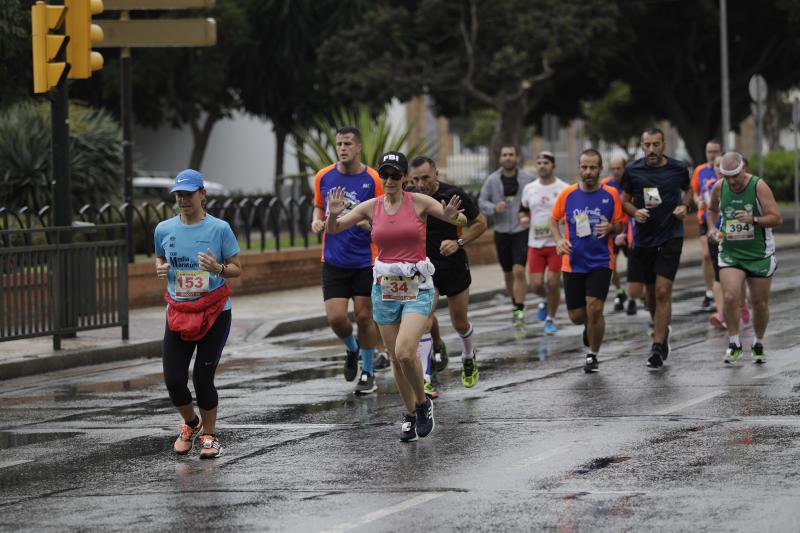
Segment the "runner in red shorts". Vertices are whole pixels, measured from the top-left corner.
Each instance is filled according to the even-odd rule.
[[[560,301],[561,286],[560,281],[562,258],[557,253],[555,241],[550,232],[549,222],[552,208],[561,191],[568,187],[567,183],[554,175],[555,159],[553,154],[545,151],[540,153],[536,161],[539,178],[524,187],[521,199],[520,226],[529,227],[528,248],[528,268],[530,288],[537,295],[541,297],[537,310],[537,318],[544,321],[544,333],[549,336],[555,334],[557,330],[554,320]]]

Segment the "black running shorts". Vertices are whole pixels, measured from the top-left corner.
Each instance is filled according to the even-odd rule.
[[[322,279],[323,296],[324,300],[335,298],[343,298],[348,299],[356,296],[371,297],[372,286],[373,282],[372,267],[362,268],[341,268],[330,265],[323,262]]]
[[[612,270],[608,268],[598,268],[586,273],[563,272],[563,281],[566,305],[568,310],[572,310],[586,307],[586,297],[593,297],[605,301],[608,293]]]
[[[434,261],[435,271],[433,277],[434,285],[440,295],[449,296],[454,296],[469,288],[471,284],[471,276],[468,263],[466,261],[462,262],[443,263]]]
[[[679,266],[683,243],[682,237],[668,240],[658,247],[645,247],[635,246],[629,251],[628,260],[627,282],[633,282],[644,283],[648,285],[654,284],[657,275],[674,281]]]
[[[520,265],[524,267],[527,261],[528,247],[528,239],[529,231],[525,230],[517,233],[494,233],[494,239],[499,262],[504,272],[511,272],[514,265]]]

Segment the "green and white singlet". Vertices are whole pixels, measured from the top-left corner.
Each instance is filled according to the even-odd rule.
[[[721,268],[728,267],[739,268],[757,277],[771,277],[776,270],[775,245],[771,228],[764,228],[756,224],[739,222],[735,215],[735,211],[744,211],[755,217],[763,215],[756,193],[756,186],[760,178],[752,175],[744,190],[738,193],[732,191],[725,180],[721,185],[720,212],[722,219],[721,230],[724,236],[720,243],[718,264]]]

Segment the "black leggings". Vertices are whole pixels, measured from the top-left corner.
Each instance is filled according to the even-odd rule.
[[[218,395],[214,383],[215,372],[230,330],[231,322],[231,310],[222,312],[201,341],[191,342],[183,341],[178,333],[171,331],[167,325],[165,329],[162,360],[165,381],[171,401],[176,407],[191,404],[192,397],[188,387],[188,372],[192,357],[196,346],[197,355],[193,369],[193,382],[198,405],[202,410],[211,410],[218,406]]]

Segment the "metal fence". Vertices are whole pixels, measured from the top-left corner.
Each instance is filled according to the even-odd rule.
[[[312,232],[311,225],[313,210],[313,198],[309,196],[292,197],[283,199],[272,195],[261,196],[221,197],[209,198],[206,207],[208,213],[229,223],[234,233],[240,241],[243,249],[260,251],[277,250],[288,247],[307,247],[321,244],[322,236]],[[152,256],[154,249],[153,241],[155,228],[159,222],[175,216],[177,212],[173,202],[160,201],[155,203],[145,202],[130,206],[133,212],[133,233],[135,253]],[[39,209],[24,207],[17,209],[0,208],[0,230],[34,229],[48,227],[52,218],[52,207],[45,206]],[[78,210],[74,219],[91,224],[107,224],[124,223],[127,204],[115,204],[107,203],[99,207],[85,205]],[[471,190],[467,192],[477,202],[478,190]]]
[[[321,237],[310,232],[313,208],[313,198],[306,196],[282,199],[272,195],[258,196],[226,197],[209,197],[206,207],[208,213],[228,222],[245,249],[265,251],[270,249],[279,250],[283,247],[309,246],[321,243]],[[173,201],[157,201],[134,204],[129,207],[132,211],[134,248],[136,253],[152,256],[154,231],[159,222],[175,216],[177,212]],[[46,227],[52,222],[52,206],[45,206],[39,209],[24,207],[17,209],[0,208],[0,229],[26,229]],[[87,204],[80,208],[74,218],[85,223],[98,224],[125,223],[125,210],[129,208],[127,203],[116,204],[106,203],[99,207]]]
[[[122,339],[128,339],[129,331],[126,227],[123,223],[74,227],[45,227],[30,229],[0,229],[0,341],[53,335],[53,349],[60,350],[62,338],[81,331],[113,327],[122,327]]]

